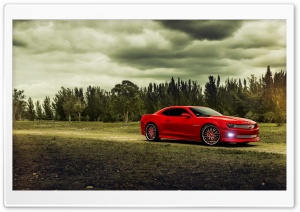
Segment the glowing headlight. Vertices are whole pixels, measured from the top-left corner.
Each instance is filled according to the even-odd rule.
[[[235,135],[232,133],[228,133],[228,137],[231,138]]]

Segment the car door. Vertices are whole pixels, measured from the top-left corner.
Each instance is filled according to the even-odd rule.
[[[178,138],[187,139],[191,139],[193,133],[193,129],[192,126],[194,121],[194,117],[186,110],[182,108],[172,108],[174,109],[170,109],[169,115],[165,117],[165,122],[164,127],[165,131],[169,136]],[[188,116],[182,116],[183,113],[188,114],[190,115]]]

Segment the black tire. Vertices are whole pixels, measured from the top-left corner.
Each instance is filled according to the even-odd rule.
[[[146,125],[145,134],[147,140],[150,141],[158,141],[159,139],[159,133],[158,129],[156,125],[152,123],[150,123]]]
[[[212,125],[206,125],[202,128],[201,133],[202,141],[206,144],[211,146],[216,145],[219,143],[220,139],[220,132],[218,128],[216,126]]]

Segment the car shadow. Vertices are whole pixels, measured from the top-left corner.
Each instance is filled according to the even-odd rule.
[[[253,143],[227,143],[223,142],[218,144],[214,146],[211,146],[207,145],[203,142],[196,141],[178,140],[164,139],[162,139],[158,142],[161,143],[179,144],[197,145],[198,146],[215,147],[235,148],[242,148],[240,147],[246,148],[250,148],[257,147],[257,145]]]
[[[178,144],[182,144],[197,145],[204,145],[204,143],[195,141],[179,140],[163,139],[162,139],[158,142],[163,143],[167,143]]]
[[[217,146],[229,148],[239,148],[241,147],[246,148],[250,148],[257,147],[257,145],[253,143],[221,143]]]

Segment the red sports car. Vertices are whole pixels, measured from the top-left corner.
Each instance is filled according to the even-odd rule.
[[[260,140],[259,135],[259,129],[257,123],[251,120],[237,117],[225,116],[212,109],[207,107],[191,106],[172,106],[161,109],[153,114],[147,114],[143,115],[140,121],[141,133],[145,136],[148,141],[156,141],[162,138],[185,140],[202,141],[209,145],[215,145],[221,142],[229,142],[240,143],[257,142]]]

